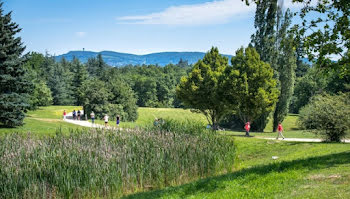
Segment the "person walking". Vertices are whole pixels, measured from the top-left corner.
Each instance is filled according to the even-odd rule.
[[[244,125],[246,126],[244,127],[246,131],[246,135],[245,136],[249,137],[250,135],[249,136],[250,126],[250,122],[248,122]]]
[[[120,116],[118,115],[117,114],[116,121],[117,127],[119,127],[120,120]]]
[[[67,114],[65,110],[64,109],[63,116],[63,120],[66,120],[66,116]]]
[[[94,126],[95,116],[94,112],[92,111],[90,115],[90,117],[92,121],[92,126]]]
[[[275,139],[278,139],[280,135],[281,135],[281,136],[284,140],[285,138],[282,133],[283,131],[283,127],[281,123],[279,123],[277,128],[278,132],[277,138]]]
[[[107,114],[104,116],[105,126],[106,128],[108,126],[108,122],[109,116]]]
[[[79,109],[77,113],[78,119],[79,120],[81,120],[81,113]]]
[[[76,112],[77,111],[73,110],[73,120],[76,120]]]

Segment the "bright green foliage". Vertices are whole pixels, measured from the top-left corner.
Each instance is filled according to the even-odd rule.
[[[271,65],[272,68],[275,68],[276,60],[276,36],[277,14],[278,8],[277,4],[277,0],[257,0],[257,6],[255,16],[254,26],[256,29],[256,33],[252,35],[251,42],[259,54],[262,61],[267,62]]]
[[[51,91],[45,83],[44,81],[40,81],[36,83],[34,83],[34,87],[33,91],[31,95],[31,107],[35,108],[39,106],[48,106],[52,104],[53,100],[52,96]]]
[[[104,61],[101,54],[97,54],[99,55],[95,58],[89,58],[87,63],[86,64],[87,70],[90,76],[95,77],[99,77],[99,78],[103,77],[105,72],[107,69],[108,68],[106,63]]]
[[[204,114],[207,118],[209,123],[213,126],[214,130],[217,126],[217,124],[222,118],[229,110],[226,103],[222,99],[222,87],[219,83],[219,80],[223,74],[224,71],[228,65],[228,61],[226,57],[220,55],[218,49],[213,47],[204,57],[203,60],[199,60],[193,67],[191,72],[189,73],[187,77],[182,77],[179,85],[176,90],[178,98],[186,105],[190,107],[198,110]]]
[[[277,126],[278,122],[282,122],[288,111],[291,98],[293,92],[295,71],[296,67],[296,57],[294,36],[287,34],[291,21],[292,14],[290,13],[289,9],[283,14],[282,9],[277,0],[256,0],[255,2],[257,5],[255,17],[255,23],[256,33],[252,36],[252,40],[251,42],[261,56],[261,60],[269,63],[274,70],[275,76],[279,81],[278,87],[281,95],[276,106],[276,110],[274,112],[274,119],[273,126],[274,130]],[[251,128],[254,130],[263,131],[267,123],[270,112],[264,112],[256,121],[256,125]]]
[[[242,48],[236,51],[236,56],[231,59],[232,66],[226,68],[225,75],[223,82],[224,87],[225,99],[235,108],[237,116],[244,122],[248,121],[253,122],[254,127],[254,121],[263,113],[272,111],[277,100],[278,94],[278,90],[276,87],[276,81],[273,77],[273,70],[270,65],[260,60],[259,54],[257,52],[254,48],[249,47],[245,49]]]
[[[38,108],[38,106],[47,106],[52,104],[53,102],[52,93],[49,87],[47,86],[45,76],[43,75],[42,66],[43,66],[45,61],[45,57],[42,54],[33,52],[23,56],[25,57],[25,61],[24,66],[27,70],[26,75],[31,81],[34,86],[31,90],[30,97],[30,109],[33,110]]]
[[[315,68],[311,68],[305,76],[297,80],[296,83],[292,100],[290,110],[293,113],[299,113],[299,110],[304,106],[309,103],[311,97],[324,91],[325,88],[327,84],[327,81],[325,77],[321,75],[319,71]]]
[[[109,114],[110,108],[112,108],[110,105],[110,101],[109,101],[112,96],[112,95],[104,82],[95,78],[94,78],[84,82],[83,83],[79,89],[79,93],[81,94],[82,103],[84,108],[85,113],[89,117],[92,110],[95,114],[97,118],[103,118],[104,114]]]
[[[142,107],[156,107],[157,103],[157,84],[155,79],[154,78],[144,77],[135,81],[134,88],[138,93],[138,99],[137,104]]]
[[[350,58],[349,54],[350,44],[350,31],[349,27],[350,23],[350,0],[324,0],[320,1],[315,5],[310,5],[311,1],[305,0],[293,0],[296,2],[304,2],[305,6],[299,14],[303,22],[294,26],[295,33],[299,35],[304,45],[305,52],[308,56],[309,60],[315,61],[316,67],[323,69],[327,72],[333,70],[337,71],[339,76],[348,75],[350,74]],[[336,62],[332,61],[334,55],[341,58]],[[317,18],[314,17],[316,14]]]
[[[21,38],[16,36],[21,30],[16,23],[12,22],[11,13],[5,14],[2,8],[3,4],[4,3],[0,2],[0,123],[4,125],[13,127],[22,125],[25,116],[24,112],[29,108],[29,93],[32,85],[25,75],[25,69],[23,65],[23,59],[20,57],[26,47],[22,47]]]
[[[71,64],[74,76],[73,77],[73,95],[75,100],[75,104],[77,105],[81,105],[83,104],[83,100],[81,94],[80,92],[79,94],[79,89],[84,82],[85,81],[86,81],[88,77],[88,73],[85,65],[81,64],[79,60],[76,58],[74,58]]]
[[[349,93],[337,96],[325,95],[318,95],[313,98],[309,104],[300,111],[300,119],[299,117],[300,126],[304,128],[314,130],[315,133],[323,136],[326,141],[339,142],[348,134],[350,133],[350,97]]]
[[[252,35],[251,39],[251,43],[255,49],[256,49],[260,56],[262,61],[269,63],[271,67],[275,70],[274,72],[276,77],[278,76],[278,72],[276,71],[277,67],[277,54],[276,45],[277,39],[276,33],[278,32],[276,27],[278,23],[277,19],[278,15],[278,9],[277,0],[256,0],[257,7],[256,8],[254,26],[256,30],[256,33]],[[265,128],[268,122],[268,118],[271,112],[265,112],[260,115],[255,121],[255,125],[252,126],[252,130],[262,132]]]
[[[275,132],[277,129],[278,123],[282,123],[284,119],[287,115],[289,110],[289,107],[293,93],[295,80],[296,60],[296,54],[294,48],[294,36],[287,33],[288,27],[290,26],[292,14],[290,13],[289,8],[282,16],[282,12],[279,7],[279,13],[280,17],[284,17],[283,20],[279,19],[278,21],[279,25],[279,31],[277,36],[278,40],[277,46],[279,50],[277,51],[278,56],[276,68],[279,75],[279,81],[280,93],[273,116],[273,131]]]
[[[107,87],[110,89],[112,96],[110,101],[112,104],[119,105],[119,107],[114,109],[115,113],[110,116],[115,116],[120,115],[122,121],[134,121],[137,119],[138,115],[137,110],[136,99],[135,94],[131,88],[127,83],[122,80],[118,78],[114,78],[109,80]],[[120,109],[122,110],[117,110]]]
[[[74,104],[74,95],[73,90],[71,85],[73,76],[69,69],[60,63],[55,63],[51,65],[47,65],[50,67],[48,79],[47,84],[51,90],[52,94],[53,100],[54,105],[70,105]]]
[[[208,133],[202,128],[201,133],[194,135],[190,134],[153,130],[133,129],[121,131],[88,130],[70,134],[66,136],[58,133],[56,136],[39,139],[32,136],[20,136],[16,134],[10,134],[0,138],[0,198],[46,198],[54,196],[60,198],[117,198],[132,191],[139,191],[184,183],[201,178],[212,176],[232,170],[236,155],[234,140]]]

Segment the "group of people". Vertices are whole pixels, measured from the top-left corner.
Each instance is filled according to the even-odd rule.
[[[277,131],[278,131],[277,137],[276,139],[280,138],[278,137],[281,136],[284,140],[285,138],[282,133],[283,131],[283,127],[281,123],[278,123]],[[245,136],[249,137],[250,135],[249,136],[250,126],[250,122],[247,122],[244,127],[245,131],[246,131],[246,135]]]
[[[81,112],[79,109],[77,112],[74,110],[73,109],[72,115],[74,120],[81,120]],[[67,118],[67,113],[65,109],[63,112],[63,120],[66,120]]]
[[[73,114],[73,119],[76,120],[81,120],[81,115],[82,113],[79,109],[77,112],[74,110],[73,109],[72,116]],[[93,126],[95,123],[95,113],[92,111],[90,115],[91,121]],[[105,122],[105,127],[109,126],[108,125],[109,119],[109,117],[106,113],[104,117],[103,118],[103,119]],[[116,125],[119,126],[120,122],[120,117],[121,116],[117,115],[116,120]],[[64,110],[63,115],[63,119],[66,120],[67,114],[66,110]]]
[[[81,111],[79,110],[76,112],[74,109],[72,114],[73,116],[73,120],[81,120]]]
[[[105,118],[103,118],[105,123],[105,127],[108,127],[109,117],[106,113],[104,117]],[[116,117],[116,123],[117,127],[119,127],[120,121],[120,117],[118,114]],[[93,115],[93,112],[92,113]]]

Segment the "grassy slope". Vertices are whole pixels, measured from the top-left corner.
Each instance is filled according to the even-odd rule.
[[[14,128],[8,128],[0,127],[0,134],[5,133],[17,132],[21,133],[25,133],[29,132],[34,133],[38,135],[50,135],[55,134],[56,130],[61,128],[63,132],[67,132],[71,129],[82,128],[76,125],[65,122],[62,119],[62,115],[64,110],[71,113],[74,109],[76,110],[82,107],[72,106],[50,106],[48,107],[41,107],[37,110],[28,112],[26,117],[24,121],[25,124],[23,126]]]
[[[136,194],[125,198],[350,198],[350,144],[301,143],[285,142],[261,140],[249,138],[236,138],[236,143],[238,147],[238,160],[236,164],[236,171],[232,173],[224,175],[201,180],[188,184],[176,187],[172,187],[161,190]],[[277,156],[280,158],[273,161],[272,156]]]

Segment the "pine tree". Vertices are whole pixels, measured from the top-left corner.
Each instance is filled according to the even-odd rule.
[[[73,90],[74,94],[73,95],[75,99],[75,104],[78,105],[83,105],[83,101],[82,97],[80,92],[79,94],[79,89],[84,82],[85,81],[86,81],[88,77],[88,73],[85,65],[81,64],[79,60],[77,58],[73,58],[72,64],[72,68],[74,73],[73,78]]]
[[[103,78],[104,74],[106,70],[107,66],[103,59],[101,54],[98,54],[97,59],[96,74],[97,77]]]
[[[12,22],[11,16],[11,12],[4,14],[2,7],[4,3],[0,2],[0,121],[3,125],[13,127],[18,126],[23,124],[23,120],[25,116],[25,112],[29,107],[29,92],[31,88],[31,84],[25,75],[25,70],[23,64],[23,60],[21,56],[25,48],[21,42],[21,38],[16,36],[21,30],[16,22]]]

